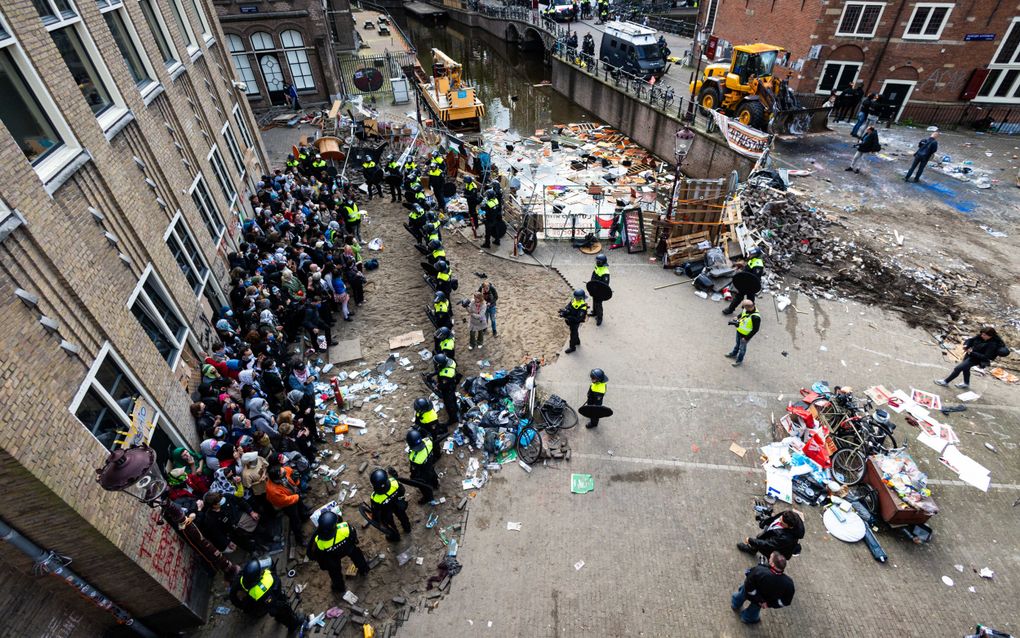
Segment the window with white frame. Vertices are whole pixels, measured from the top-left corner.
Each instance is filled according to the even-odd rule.
[[[223,235],[225,228],[222,216],[215,204],[203,175],[199,172],[191,189],[191,196],[215,244],[218,244]]]
[[[286,30],[281,33],[281,39],[296,90],[315,90],[315,85],[311,69],[301,34],[295,30]]]
[[[1014,18],[1005,35],[989,66],[989,72],[975,100],[991,102],[1014,103],[1020,101],[1020,18]]]
[[[242,113],[239,105],[235,105],[233,111],[234,117],[240,131],[246,147],[250,149],[254,147],[254,141],[245,119]]]
[[[243,179],[246,173],[246,169],[244,165],[243,159],[235,138],[230,127],[229,122],[225,122],[221,132],[236,169],[239,176]]]
[[[226,37],[234,67],[241,82],[246,85],[245,92],[249,95],[258,95],[260,92],[251,64],[251,60],[249,56],[245,51],[245,47],[243,39],[239,36],[227,33]]]
[[[122,0],[96,0],[101,12],[110,30],[116,45],[136,85],[143,94],[156,87],[155,73],[140,41]]]
[[[859,72],[862,66],[862,62],[836,61],[826,61],[821,74],[818,85],[816,89],[816,93],[822,93],[827,95],[833,91],[839,91],[851,86],[856,79]]]
[[[81,93],[104,130],[112,126],[127,110],[122,98],[75,6],[68,0],[34,0],[34,4],[61,57],[66,65]]]
[[[170,8],[179,31],[184,38],[189,55],[195,54],[198,50],[198,44],[190,23],[181,0],[170,0]]]
[[[180,211],[178,211],[166,234],[166,243],[181,271],[196,295],[200,294],[204,288],[209,277],[210,271]]]
[[[274,49],[274,43],[271,35],[268,32],[260,31],[252,34],[251,39],[252,46],[255,51],[271,50]]]
[[[221,154],[215,144],[211,150],[208,158],[215,174],[222,191],[228,204],[232,204],[237,196],[236,191],[228,173]]]
[[[885,2],[847,2],[844,7],[836,33],[837,36],[874,37],[879,22],[885,6]]]
[[[202,29],[201,34],[203,38],[207,43],[213,40],[213,34],[206,15],[201,5],[201,0],[191,0],[192,5],[199,19]]]
[[[172,447],[183,445],[184,441],[164,417],[154,401],[141,390],[141,385],[108,343],[105,343],[87,375],[69,409],[89,432],[107,449],[113,450],[130,430],[132,413],[136,399],[141,398],[151,406],[154,412],[152,419],[154,427],[150,445],[155,452],[161,467],[167,462]]]
[[[955,5],[951,3],[918,3],[914,8],[903,36],[904,39],[929,39],[934,40],[939,39],[946,24],[950,13]]]
[[[166,68],[172,68],[180,64],[173,41],[156,0],[139,0],[139,6],[157,45]]]
[[[0,15],[0,112],[0,118],[9,133],[43,180],[47,181],[81,150],[66,121],[29,61],[22,47],[15,39]]]
[[[128,304],[131,311],[160,354],[171,366],[175,366],[188,334],[188,328],[181,314],[176,308],[166,290],[149,264]]]

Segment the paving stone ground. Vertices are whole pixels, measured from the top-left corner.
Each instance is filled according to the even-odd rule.
[[[647,263],[647,255],[629,255],[610,253],[614,299],[607,303],[604,326],[583,325],[581,349],[542,370],[538,383],[576,406],[583,402],[588,369],[603,366],[610,378],[606,403],[617,412],[594,432],[579,427],[569,433],[573,455],[569,464],[535,468],[530,475],[513,466],[496,475],[472,503],[467,536],[459,555],[464,567],[435,611],[413,614],[400,635],[569,637],[574,636],[962,636],[978,621],[1014,633],[1018,630],[1015,608],[1020,560],[1013,503],[1020,494],[1020,464],[1017,460],[1018,406],[1016,390],[982,377],[973,383],[982,398],[965,413],[946,418],[957,427],[990,433],[989,438],[963,434],[963,450],[992,470],[993,487],[987,494],[959,484],[927,448],[911,442],[914,457],[935,482],[934,495],[943,511],[933,519],[934,542],[918,547],[884,533],[879,537],[890,558],[885,566],[875,562],[863,544],[847,545],[826,535],[818,509],[804,507],[808,531],[803,552],[788,567],[798,591],[791,609],[763,611],[761,625],[746,628],[728,608],[728,597],[753,561],[733,545],[756,530],[750,504],[764,489],[754,449],[766,436],[771,414],[779,415],[797,390],[821,379],[863,388],[878,382],[893,387],[934,389],[930,381],[947,368],[926,335],[875,309],[837,302],[801,303],[810,315],[776,314],[770,297],[763,298],[763,331],[751,342],[744,368],[734,369],[722,356],[732,345],[733,331],[720,313],[720,304],[699,299],[684,285],[655,291],[652,287],[677,281],[675,275]],[[591,268],[590,257],[543,244],[536,257],[555,266],[576,286],[584,282]],[[595,492],[578,496],[569,492],[570,472],[592,473]],[[988,566],[997,573],[993,582],[979,578],[973,570]],[[727,450],[732,441],[750,450],[743,460]],[[522,531],[507,531],[507,521],[521,521]],[[982,446],[986,440],[1000,448],[997,456]],[[943,574],[955,580],[954,588],[942,584]]]

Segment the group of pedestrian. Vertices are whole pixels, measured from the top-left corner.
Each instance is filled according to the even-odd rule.
[[[283,548],[279,520],[285,519],[297,545],[306,546],[309,509],[303,500],[323,439],[315,417],[317,374],[307,362],[337,343],[333,331],[338,320],[354,321],[354,307],[364,304],[366,275],[372,264],[362,259],[360,194],[318,155],[303,147],[287,157],[286,166],[262,177],[250,201],[251,213],[243,224],[239,250],[228,254],[230,273],[229,305],[219,308],[214,324],[214,341],[201,364],[201,377],[191,410],[200,442],[199,450],[174,449],[167,467],[171,498],[183,507],[214,546],[227,553],[240,547],[254,557]],[[279,581],[271,569],[252,559],[232,585],[231,599],[241,608],[258,614],[269,613],[289,628],[296,629],[301,623],[279,591]],[[343,584],[331,562],[339,554],[352,557],[361,574],[368,570],[355,548],[358,537],[342,520],[330,527],[330,517],[320,517],[320,526],[308,544],[309,556],[327,567],[338,590]]]

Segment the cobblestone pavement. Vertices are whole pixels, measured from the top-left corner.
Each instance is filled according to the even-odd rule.
[[[1015,633],[1018,629],[1014,610],[1020,560],[1013,503],[1020,494],[1016,439],[1019,408],[1015,390],[983,377],[974,382],[980,403],[946,419],[959,429],[983,432],[991,436],[963,434],[962,449],[992,470],[993,486],[987,494],[961,484],[901,425],[916,460],[932,477],[934,496],[943,511],[931,521],[936,534],[932,543],[916,547],[885,532],[878,536],[890,558],[885,566],[874,561],[863,544],[847,545],[826,535],[818,509],[804,507],[808,532],[801,553],[787,569],[798,589],[792,608],[764,611],[759,627],[744,627],[728,608],[728,597],[753,561],[733,545],[756,530],[750,504],[764,490],[754,448],[767,437],[767,423],[799,389],[821,379],[863,388],[875,383],[935,390],[930,381],[947,368],[926,335],[877,310],[841,302],[801,303],[808,314],[776,314],[770,296],[762,299],[763,330],[751,341],[744,367],[734,370],[722,356],[731,346],[733,330],[720,314],[720,305],[695,297],[686,285],[652,290],[677,278],[647,263],[648,256],[610,253],[614,298],[606,304],[606,323],[582,326],[582,347],[541,371],[538,384],[576,406],[583,403],[588,369],[603,366],[610,378],[606,401],[617,413],[593,431],[579,427],[568,433],[574,453],[569,464],[536,468],[530,475],[511,465],[495,476],[472,503],[467,535],[459,556],[464,568],[434,611],[414,614],[400,634],[411,636],[787,636],[963,636],[977,621]],[[586,281],[592,262],[580,253],[543,244],[536,257],[558,268],[576,286]],[[570,472],[592,473],[596,486],[593,493],[575,496],[569,490]],[[995,580],[980,579],[973,570],[988,566],[995,571]],[[743,459],[728,450],[733,441],[749,450]],[[507,521],[522,522],[521,531],[507,531]],[[998,455],[984,448],[986,440],[998,448]],[[943,585],[942,576],[953,578],[955,587]]]

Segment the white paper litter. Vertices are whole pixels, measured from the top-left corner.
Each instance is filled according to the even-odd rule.
[[[575,570],[579,571],[580,569],[584,567],[585,563],[583,560],[580,560],[574,564]]]
[[[981,396],[977,393],[972,391],[968,391],[958,395],[957,397],[959,401],[967,402],[972,401],[977,399]]]
[[[522,522],[515,522],[507,521],[507,531],[521,531],[522,526]]]
[[[942,576],[942,582],[948,586],[952,587],[953,585],[954,587],[954,580],[947,576]]]
[[[994,579],[994,571],[989,568],[985,567],[979,571],[979,575],[983,578],[990,579]]]

